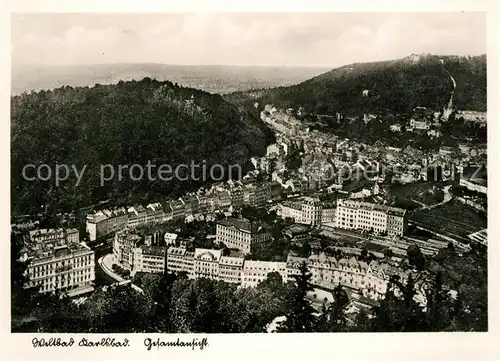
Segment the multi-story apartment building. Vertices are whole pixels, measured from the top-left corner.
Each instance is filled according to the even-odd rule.
[[[389,280],[392,275],[398,275],[404,284],[409,276],[409,271],[403,271],[384,263],[373,261],[368,264],[365,262],[356,260],[354,257],[348,258],[336,259],[322,253],[318,255],[312,255],[307,258],[288,256],[287,261],[287,276],[289,281],[293,280],[295,275],[300,273],[299,268],[302,263],[305,263],[311,273],[311,282],[316,285],[331,289],[339,284],[351,288],[360,290],[361,294],[366,297],[377,300],[384,298]]]
[[[285,219],[287,218],[291,218],[297,223],[302,223],[302,206],[301,202],[293,201],[286,201],[281,204],[280,210],[281,218]]]
[[[129,233],[127,229],[116,233],[113,244],[113,253],[115,257],[115,260],[125,268],[129,270],[133,270],[134,250],[139,244],[142,240],[140,236],[136,234]]]
[[[339,200],[337,205],[336,216],[336,227],[345,229],[364,230],[371,230],[380,233],[386,232],[391,236],[397,235],[401,236],[405,233],[407,225],[406,210],[398,208],[364,202],[349,200]]]
[[[216,228],[216,243],[224,243],[229,248],[236,248],[246,253],[250,253],[256,245],[268,242],[271,240],[270,227],[266,224],[262,222],[254,221],[253,222],[246,219],[229,218],[218,221]]]
[[[153,246],[143,245],[138,247],[133,250],[133,265],[132,269],[134,272],[165,273],[166,247],[158,246]]]
[[[66,234],[66,239],[68,243],[79,243],[79,233],[78,229],[74,228],[70,228],[72,229],[67,229],[65,230]]]
[[[332,203],[325,203],[327,204],[323,204],[321,216],[321,224],[334,223],[335,223],[336,207],[336,205]]]
[[[168,206],[169,210],[169,214],[170,212],[173,220],[177,220],[184,219],[186,215],[184,202],[183,204],[180,200],[176,200],[169,202]]]
[[[322,205],[321,201],[317,198],[305,197],[302,203],[302,223],[314,226],[320,225],[322,216]]]
[[[88,292],[93,290],[93,282],[95,278],[94,260],[95,254],[90,248],[82,244],[74,243],[55,245],[51,242],[45,243],[41,241],[35,244],[30,244],[28,249],[26,249],[22,259],[30,261],[26,272],[27,280],[25,286],[26,288],[39,287],[39,292],[44,293],[51,292],[57,290],[65,292],[70,296],[75,296],[82,293]]]
[[[287,279],[286,263],[284,262],[255,261],[250,260],[245,260],[243,264],[243,269],[241,275],[241,287],[254,287],[266,279],[269,273],[274,272],[278,272],[281,276],[285,283]]]
[[[128,210],[128,219],[127,228],[132,229],[141,226],[155,224],[163,222],[165,218],[165,214],[162,207],[160,203],[157,203],[148,205],[145,209],[143,206],[131,207]]]
[[[335,217],[335,208],[327,208],[323,213],[323,206],[321,202],[318,198],[305,197],[302,201],[290,201],[284,202],[281,206],[281,218],[292,218],[295,222],[313,226],[317,226],[321,224],[323,220],[328,221]]]
[[[214,199],[215,197],[215,208],[218,210],[224,210],[228,209],[231,205],[231,196],[230,192],[226,190],[223,190],[216,193]]]
[[[90,240],[92,241],[106,237],[114,234],[114,233],[127,227],[128,219],[128,214],[125,209],[121,209],[117,210],[111,211],[108,210],[100,211],[92,215],[87,215],[86,228],[88,232]]]
[[[169,247],[167,250],[167,260],[166,267],[167,271],[175,273],[185,272],[194,274],[194,269],[186,268],[186,264],[184,261],[185,256],[187,251],[186,248],[176,247]]]
[[[243,268],[243,264],[245,261],[243,257],[239,257],[221,256],[219,264],[219,280],[229,283],[233,283],[240,284],[241,282],[241,273]]]
[[[207,278],[217,280],[219,279],[219,262],[221,258],[222,252],[221,250],[205,249],[195,249],[194,260],[194,273],[196,278]]]

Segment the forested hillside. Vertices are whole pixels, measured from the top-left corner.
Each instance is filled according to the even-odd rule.
[[[453,84],[449,74],[458,82],[454,94],[453,106],[458,109],[486,111],[486,55],[469,57],[422,55],[418,57],[409,57],[397,60],[367,63],[356,63],[337,68],[294,86],[234,93],[227,96],[228,100],[237,103],[249,103],[256,101],[263,103],[272,103],[279,107],[304,107],[307,112],[319,114],[333,114],[337,112],[354,115],[366,113],[375,113],[392,112],[406,114],[419,105],[439,111],[448,103]]]
[[[128,176],[121,181],[109,181],[102,188],[99,184],[100,164],[110,164],[114,166],[138,164],[145,166],[149,160],[154,164],[168,164],[174,167],[179,164],[201,163],[226,165],[233,164],[246,165],[251,154],[263,154],[272,136],[264,126],[251,115],[224,101],[220,96],[166,82],[161,82],[147,78],[141,81],[120,82],[115,85],[100,85],[74,88],[67,86],[50,91],[26,93],[11,98],[11,155],[12,211],[25,213],[42,211],[44,205],[62,212],[106,199],[124,199],[131,202],[155,200],[159,197],[183,192],[201,184],[190,181],[162,181],[150,182],[146,179],[132,182]],[[75,179],[70,179],[56,188],[53,181],[25,181],[22,176],[22,169],[27,164],[37,165],[46,163],[54,169],[55,164],[74,165],[80,169],[87,164],[86,174],[78,187],[74,187]]]

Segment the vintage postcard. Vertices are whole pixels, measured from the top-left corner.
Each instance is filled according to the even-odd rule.
[[[44,11],[14,10],[8,15],[10,39],[5,48],[11,62],[6,71],[10,79],[9,113],[4,121],[10,179],[4,186],[11,202],[4,205],[5,237],[10,236],[9,255],[4,257],[5,321],[6,359],[142,358],[237,359],[260,357],[295,359],[325,355],[342,359],[383,357],[462,358],[487,359],[495,356],[498,306],[489,279],[498,280],[497,255],[492,255],[492,172],[492,144],[487,143],[492,124],[490,53],[488,34],[489,9],[449,9],[428,11],[359,11],[264,9],[182,9],[83,11],[77,8],[62,12],[53,6]]]

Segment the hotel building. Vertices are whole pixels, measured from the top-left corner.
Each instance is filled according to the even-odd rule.
[[[246,253],[251,253],[255,245],[269,242],[271,240],[271,236],[268,225],[262,222],[255,221],[253,222],[246,219],[229,218],[218,221],[216,228],[216,242],[225,244],[229,248],[236,248]]]
[[[40,241],[36,243],[30,243],[25,250],[22,259],[30,261],[26,272],[27,280],[25,286],[26,288],[39,287],[39,292],[44,293],[51,292],[57,290],[65,292],[70,296],[74,296],[92,291],[95,277],[94,260],[94,252],[88,247],[83,244],[76,243],[58,244]]]
[[[407,225],[406,210],[398,208],[350,200],[339,200],[336,211],[336,227],[345,229],[362,230],[372,230],[378,233],[386,232],[391,236],[397,235],[401,236],[405,233]]]

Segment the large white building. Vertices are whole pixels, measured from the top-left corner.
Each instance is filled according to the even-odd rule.
[[[194,255],[181,248],[169,248],[167,252],[167,267],[169,271],[177,273],[186,272],[189,278],[208,278],[236,284],[242,287],[255,287],[265,280],[271,272],[276,272],[281,275],[283,282],[291,282],[295,280],[294,276],[300,274],[300,265],[304,262],[312,276],[311,281],[314,285],[320,286],[328,289],[332,289],[339,284],[343,286],[360,290],[361,294],[366,297],[377,300],[384,297],[390,277],[394,275],[400,276],[401,282],[405,283],[411,271],[403,271],[386,263],[375,261],[368,263],[356,260],[354,257],[337,259],[333,257],[329,257],[324,254],[314,254],[307,258],[302,258],[289,255],[286,262],[278,262],[247,260],[240,257],[221,256],[221,250],[201,249],[196,249]]]
[[[256,261],[249,260],[245,260],[243,264],[243,268],[241,274],[241,287],[254,287],[266,279],[269,273],[274,272],[278,272],[281,276],[283,281],[286,282],[287,278],[286,263],[284,262]]]
[[[332,222],[335,216],[335,208],[330,205],[324,210],[322,203],[318,198],[305,197],[302,201],[290,201],[284,202],[281,206],[280,211],[281,218],[285,219],[288,218],[292,218],[294,222],[314,226],[318,226],[322,223],[328,222]]]
[[[138,247],[133,250],[133,266],[132,268],[134,272],[161,273],[164,273],[165,269],[166,251],[166,247],[142,245],[143,246]]]
[[[27,281],[25,285],[26,288],[39,287],[39,292],[44,293],[51,292],[57,290],[65,292],[70,296],[75,296],[79,294],[89,292],[93,290],[93,282],[95,278],[94,259],[94,252],[84,244],[74,243],[55,245],[51,242],[45,243],[41,241],[37,243],[31,243],[23,255],[23,259],[29,261],[28,267],[26,271]]]
[[[196,278],[207,278],[217,280],[219,279],[219,262],[221,258],[222,254],[222,250],[204,249],[195,249],[194,260],[194,273]]]
[[[245,261],[243,257],[221,256],[219,263],[219,279],[225,282],[230,283],[241,284],[241,275],[243,264]]]
[[[117,231],[125,229],[127,226],[128,220],[128,216],[127,212],[123,209],[118,209],[120,210],[110,211],[108,210],[100,211],[92,215],[87,216],[86,226],[87,232],[88,230],[90,240],[92,241],[106,237],[112,235]]]
[[[271,238],[270,230],[268,225],[262,222],[255,221],[253,222],[246,219],[229,218],[218,221],[216,228],[216,242],[225,244],[229,248],[236,248],[246,253],[250,253],[256,245],[264,243],[270,242]]]
[[[405,233],[407,225],[406,210],[398,208],[364,202],[349,200],[339,200],[337,205],[336,214],[336,227],[345,229],[374,231],[378,233],[386,233],[391,236],[397,235],[401,236]]]

